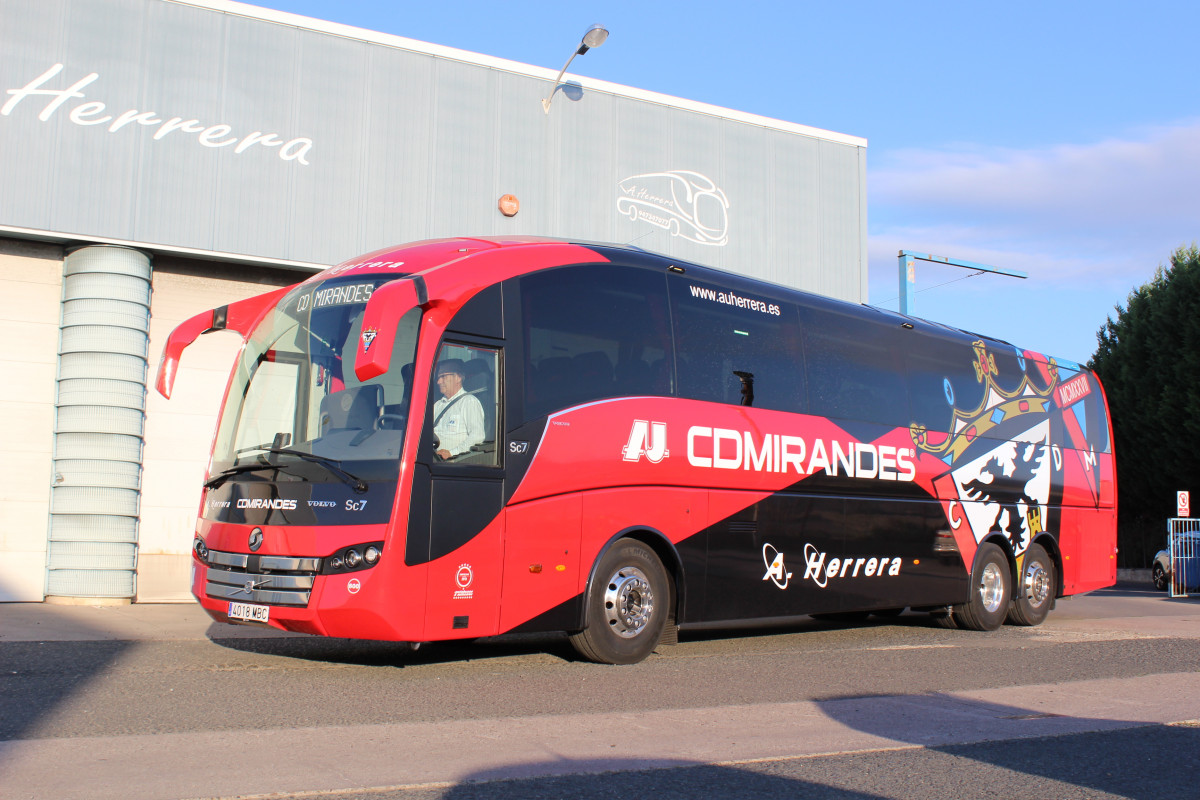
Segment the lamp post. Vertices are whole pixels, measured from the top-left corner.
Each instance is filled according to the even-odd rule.
[[[583,36],[579,48],[572,54],[558,74],[554,82],[549,96],[541,100],[544,112],[548,115],[551,103],[559,82],[565,73],[571,62],[577,56],[586,53],[589,49],[601,46],[607,39],[609,32],[604,26],[597,23],[592,25]]]

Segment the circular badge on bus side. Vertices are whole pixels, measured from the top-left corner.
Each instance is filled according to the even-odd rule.
[[[473,580],[473,572],[470,564],[462,564],[458,569],[456,576],[456,582],[461,589],[467,589],[471,584]]]
[[[348,581],[347,586],[347,591],[351,594],[356,594],[360,591],[361,587],[361,582],[357,578],[353,578]]]

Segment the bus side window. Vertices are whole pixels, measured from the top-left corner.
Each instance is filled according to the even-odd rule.
[[[687,277],[672,277],[670,282],[673,316],[675,327],[680,396],[693,399],[803,413],[807,406],[804,388],[804,357],[797,310],[794,305],[740,290],[735,286],[710,285]]]
[[[880,424],[890,427],[906,427],[911,423],[905,365],[897,347],[895,330],[860,316],[806,307],[802,312],[805,325],[809,391],[812,413],[831,418]]]
[[[521,278],[522,316],[524,347],[525,422],[571,406],[600,399],[624,396],[665,395],[671,393],[670,340],[665,278],[659,272],[618,265],[589,265],[549,269]]]
[[[927,430],[947,434],[954,430],[954,409],[966,414],[974,411],[982,403],[986,387],[979,379],[974,369],[976,353],[968,341],[935,338],[931,337],[921,343],[920,349],[906,353],[912,409],[912,421],[924,426]]]
[[[449,454],[439,459],[446,463],[496,466],[500,463],[496,443],[496,432],[499,425],[499,402],[500,350],[493,348],[447,342],[439,350],[438,365],[434,379],[435,386],[432,422],[438,451]],[[450,374],[451,378],[442,378],[442,374]]]

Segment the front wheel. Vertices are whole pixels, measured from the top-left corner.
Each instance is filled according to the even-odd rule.
[[[1008,621],[1015,625],[1034,626],[1044,621],[1048,614],[1053,603],[1056,591],[1055,565],[1044,548],[1036,543],[1029,547],[1024,556],[1021,578],[1016,587],[1016,594],[1008,614]]]
[[[988,542],[980,546],[972,572],[969,597],[967,602],[953,606],[953,616],[961,628],[980,631],[991,631],[1000,628],[1007,616],[1012,593],[1012,576],[1008,559],[1003,550],[996,544]]]
[[[1152,577],[1155,588],[1160,591],[1167,591],[1169,588],[1169,579],[1167,573],[1162,564],[1156,562],[1153,567],[1152,573]]]
[[[667,575],[658,557],[645,544],[629,539],[622,539],[602,556],[588,591],[586,612],[587,628],[571,637],[571,643],[582,656],[597,663],[618,664],[633,664],[645,659],[657,645],[664,629],[670,606]]]

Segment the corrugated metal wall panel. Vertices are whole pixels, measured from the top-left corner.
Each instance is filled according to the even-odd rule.
[[[365,109],[374,104],[386,103],[386,87],[376,87],[374,98],[368,97],[368,46],[360,42],[303,31],[296,40],[297,53],[296,72],[291,81],[292,107],[286,130],[315,141],[307,165],[278,163],[291,181],[291,228],[286,258],[332,264],[353,255],[345,249],[358,241],[360,219],[366,202],[361,188],[372,165],[363,163],[361,156],[367,134],[360,123]],[[398,149],[408,145],[398,140],[392,145]],[[336,201],[330,202],[331,187]]]
[[[121,110],[131,107],[157,112],[157,118],[191,120],[205,127],[234,122],[225,113],[229,79],[225,66],[224,19],[221,15],[197,15],[174,3],[143,3],[141,10],[145,27],[153,38],[138,44],[143,73],[155,76],[155,80],[142,80],[142,92],[134,105],[118,105]],[[162,128],[147,136],[134,125],[124,135],[140,144],[138,172],[142,188],[137,199],[137,213],[129,239],[136,241],[159,241],[156,231],[172,230],[172,243],[187,247],[211,248],[218,210],[226,202],[217,193],[219,168],[231,158],[225,150],[197,145],[197,134],[176,130],[154,140]],[[113,82],[102,72],[105,89]]]
[[[860,284],[859,276],[860,258],[858,233],[860,224],[859,165],[858,152],[854,149],[820,141],[820,195],[822,203],[821,226],[822,255],[820,262],[825,268],[818,271],[815,292],[845,299],[858,300]]]
[[[493,198],[491,205],[487,202],[493,191],[494,147],[497,94],[490,71],[451,61],[437,61],[434,74],[435,85],[431,182],[428,200],[428,229],[432,237],[460,235],[465,231],[488,231],[496,209]]]
[[[786,272],[768,275],[769,279],[817,292],[816,276],[820,271],[814,266],[821,264],[821,236],[820,160],[818,142],[814,139],[793,139],[779,132],[768,132],[773,176],[773,190],[775,201],[768,229],[790,228],[792,232],[788,238],[770,236],[770,262]]]
[[[537,234],[548,230],[548,214],[552,205],[544,177],[550,172],[555,159],[550,146],[550,115],[528,113],[530,104],[540,105],[540,99],[549,90],[549,81],[539,82],[527,77],[498,72],[496,88],[500,100],[496,107],[496,136],[494,144],[495,165],[491,199],[494,205],[503,194],[513,194],[521,203],[519,213],[511,218],[498,214],[491,214],[489,232],[496,234]]]
[[[396,155],[401,149],[418,154],[430,154],[433,149],[432,131],[435,58],[386,48],[370,48],[366,88],[372,97],[385,97],[387,102],[368,102],[361,111],[360,126],[364,139],[359,168],[362,179],[359,196],[360,219],[354,227],[357,242],[365,242],[403,241],[408,232],[425,229],[429,213],[429,193],[432,182],[430,158],[401,158]]]
[[[222,82],[218,89],[224,97],[221,120],[234,127],[231,134],[241,140],[252,132],[275,133],[287,140],[304,134],[294,130],[298,99],[292,86],[298,76],[300,31],[291,28],[267,25],[243,17],[222,15]],[[253,145],[238,153],[239,143],[218,149],[215,223],[212,236],[213,250],[237,253],[272,253],[288,259],[294,230],[294,199],[297,181],[315,180],[315,176],[295,175],[304,165],[281,162],[275,150]],[[337,183],[325,184],[331,208],[345,202],[348,186]],[[321,227],[332,241],[344,240],[347,233],[325,224]],[[329,147],[331,143],[321,142],[320,146]]]

